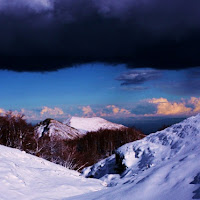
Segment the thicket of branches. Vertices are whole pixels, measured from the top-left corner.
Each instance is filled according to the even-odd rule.
[[[107,157],[113,154],[117,148],[118,148],[124,144],[140,139],[141,139],[145,136],[142,133],[134,129],[130,128],[125,128],[121,130],[107,130],[107,129],[96,131],[98,132],[90,132],[83,137],[81,138],[75,139],[77,140],[66,141],[67,146],[71,148],[76,148],[76,154],[78,154],[77,159],[78,157],[82,161],[82,165],[90,166],[98,161]]]
[[[50,137],[46,135],[38,139],[34,132],[34,127],[26,122],[23,117],[23,115],[14,115],[10,112],[4,116],[0,116],[0,144],[10,147],[17,148],[19,149],[43,158],[71,169],[81,170],[84,167],[89,166],[97,162],[102,159],[107,157],[114,153],[117,148],[126,143],[131,142],[142,138],[145,136],[140,132],[131,128],[120,130],[100,130],[96,132],[91,132],[80,138],[72,140],[59,140],[56,138]]]
[[[71,140],[59,140],[56,138],[50,137],[47,135],[37,139],[35,139],[36,143],[35,155],[41,157],[50,161],[64,166],[71,169],[81,170],[83,168],[91,165],[113,154],[116,149],[124,144],[143,138],[145,136],[140,132],[131,128],[119,130],[100,130],[96,132],[90,132],[83,136],[83,137]]]
[[[34,127],[30,124],[27,123],[24,119],[24,115],[19,114],[14,116],[12,112],[8,112],[4,115],[6,116],[0,116],[0,144],[10,147],[15,148],[17,148],[21,150],[25,150],[28,152],[32,152],[35,148],[36,142],[35,144],[34,137]]]

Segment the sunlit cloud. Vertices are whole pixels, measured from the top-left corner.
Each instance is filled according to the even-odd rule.
[[[22,114],[23,114],[25,119],[29,121],[42,120],[42,119],[39,112],[37,112],[34,110],[29,110],[22,108],[20,112]]]
[[[154,98],[150,100],[149,99],[149,103],[156,104],[157,106],[157,110],[156,115],[175,115],[190,114],[192,110],[192,108],[186,106],[186,102],[179,102],[181,103],[173,102],[169,102],[167,99],[163,98],[157,98],[159,99]]]
[[[114,105],[107,105],[109,106],[105,107],[109,109],[110,107],[113,113],[114,114],[115,114],[119,113],[120,109]]]
[[[92,117],[96,116],[96,114],[95,114],[90,106],[83,106],[82,108],[83,116]]]
[[[112,104],[108,105],[89,105],[81,106],[61,107],[63,108],[55,107],[49,107],[45,106],[41,108],[30,109],[23,108],[20,110],[13,110],[12,114],[17,116],[23,114],[25,119],[30,122],[42,121],[46,118],[51,118],[62,121],[72,116],[85,117],[94,117],[111,118],[115,119],[120,118],[129,119],[135,118],[142,119],[150,117],[172,117],[170,116],[177,117],[188,117],[194,115],[200,111],[200,97],[192,97],[189,99],[182,99],[178,101],[171,101],[167,98],[159,97],[161,98],[144,99],[136,104],[122,105],[116,105]],[[0,108],[0,115],[5,115],[8,111],[3,108]]]
[[[0,108],[0,115],[5,114],[6,111],[4,109]]]
[[[200,98],[192,97],[191,97],[190,101],[188,102],[194,106],[194,108],[193,112],[200,112]]]
[[[46,114],[56,116],[61,115],[65,114],[64,113],[62,109],[57,107],[53,108],[51,108],[44,106],[40,113],[42,115]]]
[[[130,111],[126,110],[128,109],[117,107],[119,106],[113,105],[109,105],[99,111],[97,114],[100,116],[104,117],[105,116],[113,116],[120,115],[118,116],[123,115],[129,115],[131,114]]]

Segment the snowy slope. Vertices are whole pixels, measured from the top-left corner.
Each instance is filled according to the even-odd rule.
[[[6,147],[0,145],[0,200],[54,200],[61,199],[90,192],[99,190],[103,187],[100,180],[94,179],[86,179],[80,176],[79,173],[65,168],[61,166],[54,164],[40,158],[27,154],[16,149],[13,149]]]
[[[87,118],[77,117],[72,117],[67,120],[63,122],[63,123],[68,125],[74,128],[79,130],[83,133],[94,131],[98,131],[100,129],[107,129],[114,130],[124,128],[126,127],[122,125],[110,122],[102,118],[98,117]]]
[[[36,126],[35,131],[35,133],[39,138],[43,136],[44,135],[49,135],[51,137],[55,137],[61,139],[74,139],[80,136],[81,134],[81,132],[74,128],[57,121],[52,119],[47,119],[45,120]]]
[[[127,144],[119,148],[116,153],[118,157],[112,156],[84,170],[84,175],[87,176],[101,178],[108,186],[113,186],[104,193],[100,191],[95,194],[88,195],[86,200],[94,199],[137,200],[181,200],[200,199],[200,119],[200,114],[196,116],[189,118],[178,124],[172,126],[162,131],[154,133],[139,141]],[[116,168],[124,171],[120,174],[112,174],[117,172]]]

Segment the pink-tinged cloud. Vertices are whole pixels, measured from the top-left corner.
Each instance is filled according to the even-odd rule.
[[[62,109],[57,107],[53,108],[50,108],[45,106],[45,108],[44,106],[40,113],[42,115],[46,115],[57,116],[65,114],[64,113]]]
[[[37,113],[31,110],[27,110],[23,108],[22,107],[21,112],[23,115],[24,113],[24,118],[27,120],[31,121],[36,120],[42,120],[41,115],[40,117],[39,113]]]
[[[186,103],[184,102],[176,103],[178,102],[169,102],[167,99],[163,98],[157,98],[159,99],[154,98],[150,100],[149,99],[149,103],[156,104],[157,108],[156,116],[157,115],[175,115],[190,114],[192,110],[192,108],[186,106]]]
[[[193,112],[196,113],[196,112],[200,112],[200,98],[192,97],[191,97],[190,101],[188,102],[194,106]]]
[[[116,115],[119,114],[123,114],[127,115],[131,113],[126,109],[124,108],[120,108],[114,105],[109,105],[105,107],[108,109],[111,109],[111,113],[107,113],[110,114]]]
[[[11,110],[7,111],[9,110],[5,110],[1,108],[0,109],[0,115],[5,116],[7,114],[11,115],[12,116],[17,116],[15,117],[19,116],[23,116],[24,117],[23,115],[25,115],[24,110],[25,109],[21,109],[21,111],[13,110],[15,111],[9,111]]]
[[[107,105],[109,106],[105,106],[107,107],[105,108],[112,109],[112,113],[115,114],[119,113],[120,109],[114,105]]]
[[[5,114],[6,111],[4,109],[0,108],[0,115]]]
[[[82,109],[83,115],[89,117],[93,117],[97,115],[95,114],[90,106],[83,106]]]

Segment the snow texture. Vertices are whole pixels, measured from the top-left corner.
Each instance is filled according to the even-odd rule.
[[[152,134],[141,140],[124,145],[116,151],[116,157],[112,156],[84,170],[83,175],[87,177],[92,177],[101,178],[105,183],[105,185],[112,186],[105,194],[98,192],[95,197],[96,199],[137,200],[181,200],[200,199],[200,151],[200,113],[197,116],[189,118],[162,131]],[[120,166],[123,171],[119,176],[116,169]],[[87,200],[94,199],[88,196]]]
[[[102,118],[98,117],[87,118],[77,117],[72,117],[67,120],[63,122],[65,124],[79,130],[84,134],[88,132],[94,131],[98,131],[100,129],[105,129],[114,130],[119,129],[126,128],[126,127],[120,124],[113,123],[106,120]]]
[[[13,149],[6,147],[0,145],[0,200],[53,200],[63,199],[64,198],[99,190],[103,188],[100,180],[94,179],[88,179],[81,177],[79,173],[75,171],[69,170],[61,166],[55,164],[34,156],[27,154],[16,149]]]

